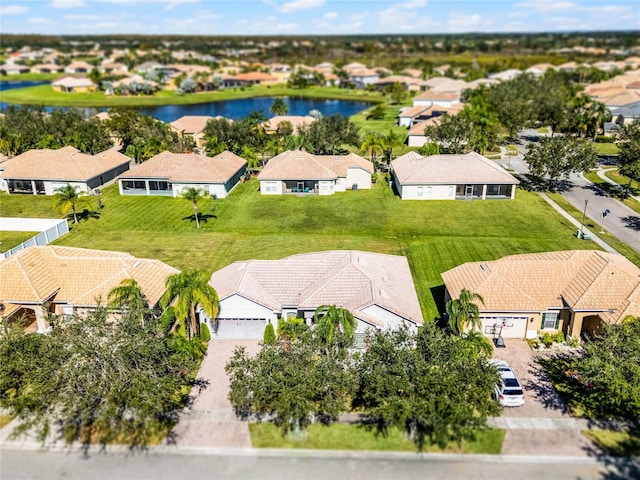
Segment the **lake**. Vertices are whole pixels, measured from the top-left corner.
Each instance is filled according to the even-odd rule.
[[[187,105],[166,105],[140,108],[141,112],[165,122],[171,122],[185,115],[198,115],[223,116],[234,120],[243,118],[255,111],[259,111],[268,118],[274,116],[268,111],[275,97],[260,97],[254,98],[238,99]],[[364,102],[337,100],[319,100],[304,98],[286,97],[284,98],[289,110],[289,115],[306,115],[312,110],[318,110],[324,116],[339,114],[348,117],[371,107],[372,103]],[[0,81],[0,91],[45,84],[50,82],[8,82]],[[0,110],[5,110],[8,104],[2,103],[0,94]],[[105,107],[91,110],[107,110]],[[47,111],[57,107],[46,107]]]

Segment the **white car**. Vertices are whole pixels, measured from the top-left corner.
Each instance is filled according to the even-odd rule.
[[[523,389],[518,379],[513,371],[506,362],[499,360],[493,360],[489,363],[496,367],[501,377],[502,381],[494,387],[494,394],[496,398],[502,406],[511,407],[515,407],[522,406],[525,402]]]

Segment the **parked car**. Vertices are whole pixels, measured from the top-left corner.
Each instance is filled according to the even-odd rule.
[[[489,363],[496,367],[501,377],[501,382],[494,387],[494,395],[496,399],[502,406],[513,407],[522,406],[525,402],[523,389],[516,375],[506,362],[499,360],[493,360]]]

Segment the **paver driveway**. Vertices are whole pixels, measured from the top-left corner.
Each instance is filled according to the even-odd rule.
[[[194,399],[190,409],[182,414],[178,424],[174,429],[169,441],[185,447],[234,448],[251,448],[249,433],[247,423],[237,419],[228,398],[229,388],[229,381],[224,369],[236,346],[245,346],[249,354],[255,354],[259,349],[258,341],[212,340],[209,345],[208,352],[198,373],[198,377],[208,381],[208,386],[200,392],[195,386],[191,394]]]

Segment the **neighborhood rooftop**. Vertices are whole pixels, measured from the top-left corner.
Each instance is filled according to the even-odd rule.
[[[287,151],[269,160],[258,177],[261,180],[306,180],[335,179],[339,176],[346,176],[348,167],[359,167],[370,173],[373,173],[373,164],[352,152],[347,155],[313,155],[300,149],[296,151]]]

